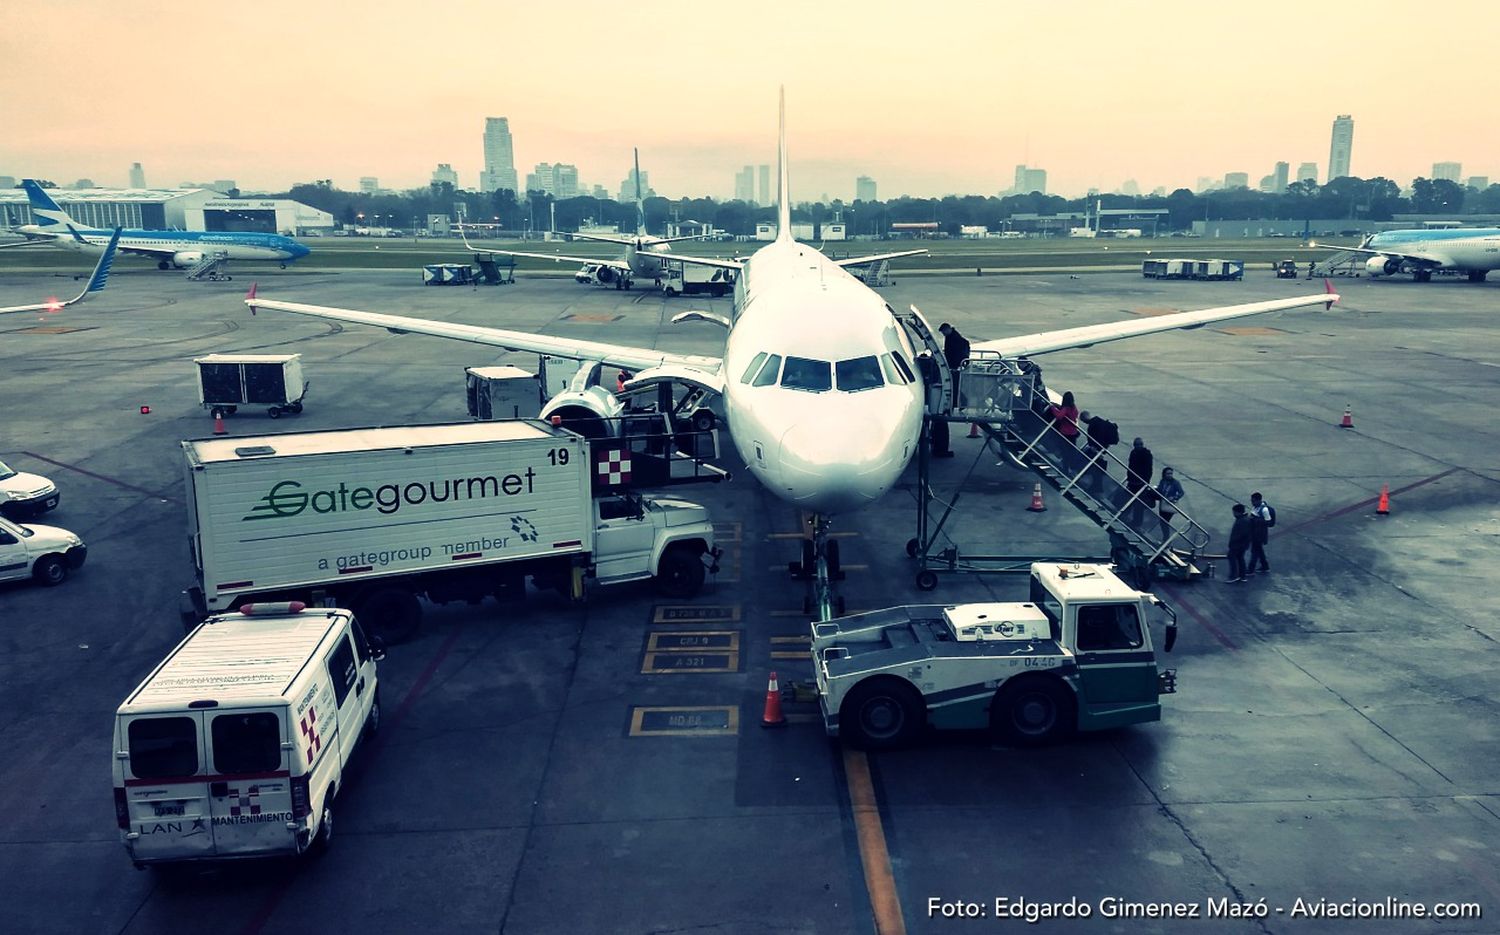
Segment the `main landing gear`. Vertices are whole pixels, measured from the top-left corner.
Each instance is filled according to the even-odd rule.
[[[831,537],[831,519],[824,514],[815,514],[810,521],[812,537],[801,541],[802,551],[800,561],[789,562],[788,569],[793,578],[808,582],[808,593],[804,600],[803,612],[816,615],[817,620],[826,621],[845,613],[845,602],[842,595],[837,594],[836,584],[845,577],[840,565],[839,542]]]

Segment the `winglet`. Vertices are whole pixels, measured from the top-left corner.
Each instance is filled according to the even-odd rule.
[[[122,230],[120,227],[116,227],[90,278],[85,293],[101,291],[105,286],[112,267]]]
[[[1336,292],[1330,279],[1325,277],[1325,292],[1331,296],[1325,304],[1325,311],[1331,310],[1332,306],[1338,302],[1340,297]]]
[[[253,282],[245,298],[245,302],[250,309],[253,317],[256,313],[256,305],[255,301],[258,286],[258,282]]]
[[[779,111],[778,176],[778,241],[793,241],[786,147],[785,96],[784,85],[780,88]]]

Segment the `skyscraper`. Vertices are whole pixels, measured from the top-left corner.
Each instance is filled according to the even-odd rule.
[[[371,194],[379,193],[380,189],[378,177],[360,177],[359,182],[359,188],[362,193]]]
[[[143,168],[141,163],[137,162],[132,164],[129,174],[129,186],[133,189],[146,189],[146,183]]]
[[[1328,171],[1328,180],[1349,176],[1351,159],[1354,127],[1352,117],[1348,115],[1339,115],[1333,123]]]
[[[1015,182],[1013,190],[1014,194],[1046,193],[1046,170],[1030,168],[1024,165],[1017,165],[1015,171]]]
[[[1249,188],[1249,174],[1245,172],[1227,172],[1224,177],[1223,187],[1226,189]]]
[[[877,200],[877,185],[874,179],[867,176],[860,176],[856,178],[855,201],[873,202]]]
[[[443,163],[438,164],[431,177],[431,183],[438,185],[447,184],[456,189],[458,188],[458,179],[457,172],[452,168],[451,164]]]
[[[1286,192],[1289,181],[1289,163],[1282,161],[1275,163],[1274,172],[1273,192],[1282,193]]]
[[[514,162],[513,144],[506,117],[488,117],[486,121],[484,136],[484,169],[480,175],[481,187],[486,192],[503,189],[518,190],[518,180]]]
[[[1317,164],[1313,162],[1304,162],[1299,165],[1296,180],[1299,182],[1310,181],[1316,184],[1318,176]]]
[[[763,164],[758,167],[759,184],[758,191],[758,204],[762,206],[768,206],[773,203],[774,197],[771,190],[770,173],[770,168],[768,164]]]
[[[755,199],[754,185],[755,187],[754,166],[745,166],[742,170],[736,173],[735,177],[734,200],[754,203]]]
[[[578,170],[576,165],[558,163],[553,166],[554,196],[559,199],[578,198],[579,192]]]
[[[1447,180],[1455,182],[1461,181],[1461,162],[1439,162],[1433,164],[1431,179],[1436,180]]]

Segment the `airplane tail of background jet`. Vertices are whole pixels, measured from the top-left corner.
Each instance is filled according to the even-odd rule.
[[[778,229],[777,240],[782,241],[794,241],[792,232],[786,142],[785,104],[784,85],[780,90],[779,107],[778,174]]]
[[[647,236],[644,205],[640,175],[638,148],[634,148],[634,173],[637,214],[637,237],[642,238]]]
[[[23,179],[22,186],[26,193],[32,212],[34,224],[43,229],[72,225],[78,225],[34,179]],[[60,228],[56,233],[61,233]]]

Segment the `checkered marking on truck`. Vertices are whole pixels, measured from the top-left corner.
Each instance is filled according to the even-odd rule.
[[[599,453],[596,469],[599,482],[605,486],[619,486],[630,482],[632,465],[628,452],[621,449],[607,449]]]
[[[252,785],[242,794],[232,788],[228,790],[228,796],[232,803],[230,807],[230,817],[236,817],[243,815],[259,815],[262,809],[259,800],[260,792],[258,786]]]
[[[307,761],[310,765],[321,748],[321,739],[315,727],[316,717],[315,708],[309,708],[307,715],[300,719],[300,729],[306,743],[306,757]]]

